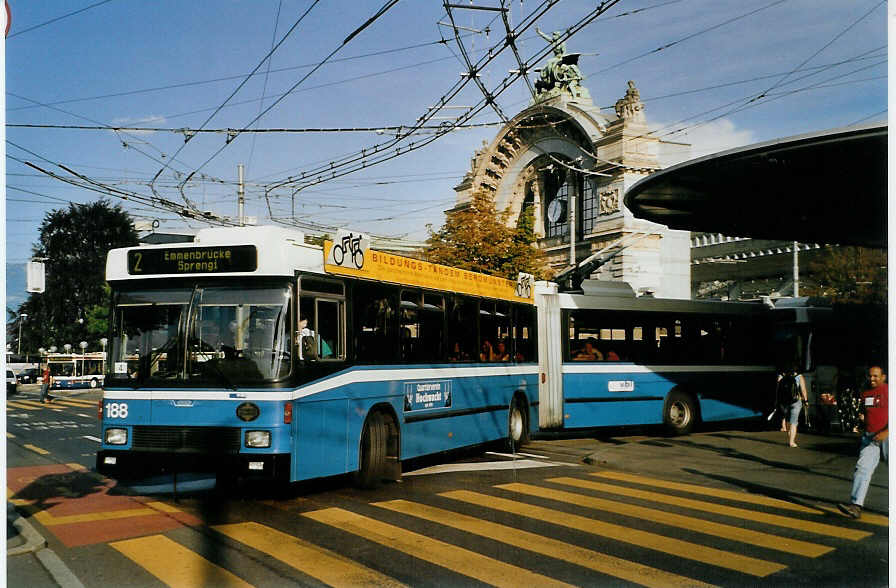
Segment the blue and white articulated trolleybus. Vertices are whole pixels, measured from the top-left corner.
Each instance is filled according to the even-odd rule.
[[[107,279],[113,288],[111,349],[102,409],[102,447],[98,455],[98,471],[120,478],[156,471],[178,472],[215,470],[239,476],[293,481],[354,472],[361,486],[400,476],[400,460],[507,438],[524,441],[532,409],[537,405],[535,314],[530,288],[527,297],[517,295],[516,282],[374,251],[350,235],[321,247],[306,244],[303,234],[274,227],[205,228],[192,243],[115,249],[107,257]]]
[[[106,276],[113,289],[111,346],[102,408],[102,446],[97,458],[98,471],[116,477],[146,476],[151,473],[209,471],[246,478],[293,481],[350,473],[364,487],[401,476],[401,461],[506,438],[515,449],[537,431],[665,422],[673,432],[688,432],[696,422],[756,417],[769,407],[765,393],[774,388],[774,371],[762,361],[767,310],[761,305],[666,301],[590,292],[588,281],[582,294],[557,293],[556,284],[531,282],[526,275],[515,282],[369,249],[357,235],[342,234],[322,247],[306,244],[303,234],[273,226],[202,229],[191,243],[134,247],[110,251]]]

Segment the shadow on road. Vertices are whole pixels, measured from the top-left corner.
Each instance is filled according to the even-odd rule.
[[[34,511],[43,511],[66,500],[82,498],[92,494],[96,494],[106,491],[109,487],[110,481],[90,472],[72,471],[71,472],[47,474],[37,478],[13,494],[8,498],[28,503],[30,509]]]

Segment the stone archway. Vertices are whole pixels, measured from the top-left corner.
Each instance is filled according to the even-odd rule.
[[[602,114],[586,95],[573,96],[563,92],[533,104],[504,125],[492,140],[475,153],[470,170],[456,188],[457,200],[454,210],[459,210],[468,205],[474,192],[485,191],[492,194],[497,210],[509,210],[508,224],[516,223],[525,203],[532,203],[539,243],[549,265],[557,270],[567,267],[606,247],[618,247],[622,252],[594,278],[628,281],[635,288],[669,297],[688,298],[690,293],[688,236],[676,234],[662,226],[634,218],[621,202],[625,189],[649,173],[659,169],[656,156],[662,142],[649,134],[637,89],[630,81],[625,96],[616,103],[616,118]],[[625,239],[645,233],[650,236],[630,248],[624,249]],[[563,217],[557,221],[557,210]]]
[[[595,166],[593,138],[602,136],[605,125],[604,117],[595,108],[568,110],[556,106],[536,105],[522,112],[501,129],[492,142],[476,153],[471,171],[458,188],[458,206],[465,204],[475,190],[485,190],[493,195],[497,210],[510,210],[509,222],[515,222],[518,218],[532,182],[536,182],[534,203],[537,231],[543,235],[544,197],[543,182],[539,182],[533,165],[543,159],[545,165],[567,166],[571,169],[589,170]]]

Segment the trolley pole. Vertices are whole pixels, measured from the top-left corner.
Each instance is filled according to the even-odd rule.
[[[793,294],[794,298],[799,297],[799,265],[798,242],[794,240],[793,245]]]

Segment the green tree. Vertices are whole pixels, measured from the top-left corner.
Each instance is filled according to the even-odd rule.
[[[532,273],[539,279],[545,278],[548,274],[538,249],[533,246],[536,240],[534,229],[534,216],[530,206],[524,209],[515,227],[508,227],[509,210],[498,213],[492,196],[484,191],[477,191],[472,195],[470,204],[448,216],[443,226],[435,233],[429,225],[430,236],[427,241],[426,259],[431,262],[503,277],[516,280],[518,272]]]
[[[830,249],[828,253],[821,258],[809,264],[809,272],[815,284],[806,288],[801,288],[801,294],[827,298],[836,303],[887,304],[887,250],[856,247],[839,247]]]
[[[99,339],[106,335],[108,327],[106,308],[109,302],[109,288],[105,281],[106,256],[110,249],[136,245],[138,238],[130,216],[120,206],[102,200],[88,204],[70,204],[67,209],[59,209],[48,212],[41,223],[39,241],[32,249],[33,258],[45,258],[46,270],[46,292],[32,294],[18,309],[18,314],[25,313],[29,315],[23,326],[22,340],[23,348],[34,354],[38,348],[56,346],[60,351],[67,342],[77,351],[79,341],[87,341],[90,349],[99,349]]]

